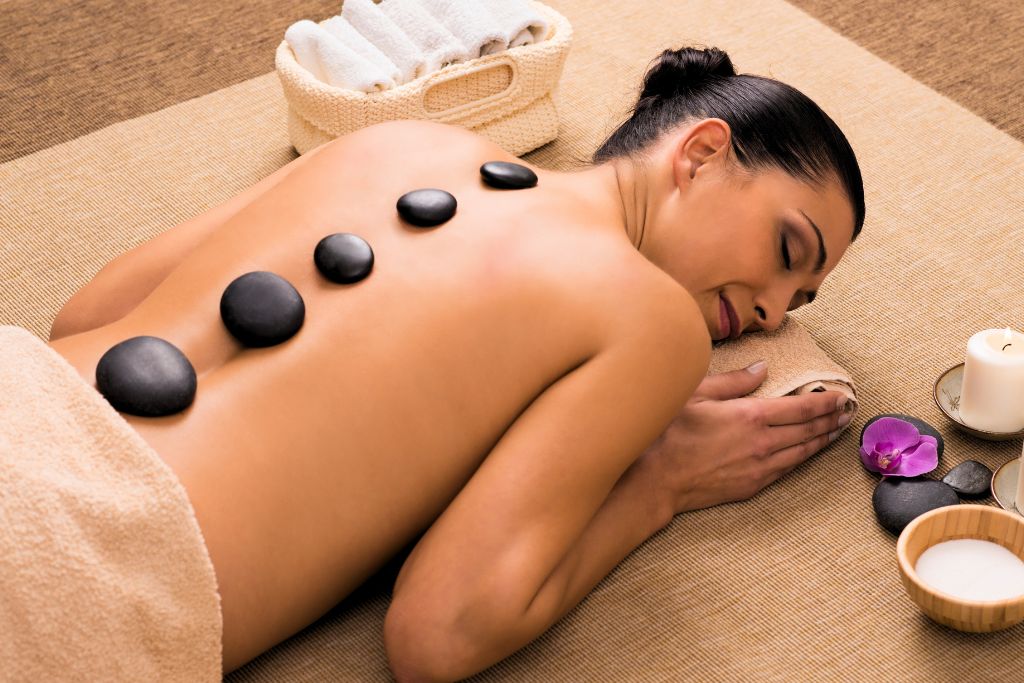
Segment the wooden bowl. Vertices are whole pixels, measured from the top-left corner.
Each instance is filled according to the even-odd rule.
[[[1024,518],[996,507],[962,504],[933,510],[918,517],[905,527],[897,542],[897,559],[903,583],[910,597],[931,619],[957,630],[971,632],[991,632],[1011,627],[1024,621],[1024,595],[1005,600],[981,601],[964,600],[936,590],[921,581],[915,571],[915,565],[924,551],[935,544],[950,540],[967,538],[991,541],[1000,544],[1024,560]]]

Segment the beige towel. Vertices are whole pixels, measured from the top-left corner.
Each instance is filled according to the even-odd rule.
[[[174,473],[107,402],[57,353],[27,330],[0,325],[0,681],[221,681],[221,610],[213,567],[187,495]]]
[[[849,374],[826,355],[814,341],[804,327],[792,317],[787,316],[782,326],[776,332],[746,334],[735,340],[715,345],[712,355],[709,372],[718,373],[743,368],[763,358],[768,364],[768,374],[766,380],[752,395],[762,397],[775,397],[825,390],[838,391],[847,395],[853,405],[854,413],[859,406],[855,385]]]

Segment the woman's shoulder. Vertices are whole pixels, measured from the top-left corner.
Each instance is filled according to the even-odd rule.
[[[654,345],[666,352],[658,355],[667,360],[674,359],[680,363],[678,369],[705,366],[710,357],[711,339],[704,316],[697,302],[686,289],[631,246],[609,245],[602,249],[579,243],[579,249],[571,256],[557,260],[564,267],[560,282],[552,287],[573,300],[580,310],[588,311],[594,327],[602,330],[600,347],[608,348],[619,345]]]
[[[636,267],[636,275],[622,284],[632,295],[623,307],[622,317],[629,324],[643,323],[647,331],[653,336],[664,339],[668,343],[679,343],[679,350],[692,357],[692,352],[706,349],[710,354],[711,338],[702,311],[693,296],[680,284],[638,252],[633,259],[642,263]]]

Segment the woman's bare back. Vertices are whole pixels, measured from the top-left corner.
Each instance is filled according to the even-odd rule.
[[[539,394],[610,343],[610,319],[647,297],[686,297],[685,291],[639,255],[605,205],[591,205],[568,189],[559,174],[542,172],[539,186],[525,191],[500,191],[482,184],[478,170],[483,161],[512,158],[498,148],[465,131],[424,123],[399,123],[369,129],[335,142],[217,227],[130,314],[112,324],[52,343],[92,383],[97,359],[115,342],[146,333],[175,343],[194,364],[200,380],[194,404],[182,414],[161,419],[125,417],[177,473],[190,495],[218,576],[223,606],[225,669],[229,671],[320,617],[438,517],[506,430]],[[218,315],[221,292],[235,277],[254,270],[270,270],[291,282],[305,299],[306,317],[302,329],[284,344],[262,349],[244,348],[228,334]],[[376,253],[373,273],[354,285],[333,284],[318,274],[311,257],[318,240],[333,232],[352,232],[366,239]],[[459,200],[455,218],[435,228],[416,228],[399,220],[394,203],[403,192],[426,187],[446,189]]]

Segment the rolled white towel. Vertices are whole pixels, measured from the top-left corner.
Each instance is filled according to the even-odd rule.
[[[416,44],[388,17],[381,11],[380,7],[371,0],[344,0],[341,16],[347,20],[355,29],[389,58],[400,71],[399,83],[404,83],[426,72],[426,58]]]
[[[299,64],[312,73],[317,79],[334,86],[364,92],[371,92],[393,86],[394,82],[387,73],[377,67],[343,44],[319,25],[309,20],[301,20],[291,25],[286,31],[285,38],[295,54]]]
[[[431,73],[449,64],[465,61],[477,55],[471,54],[463,42],[454,35],[417,0],[384,0],[378,6],[416,45],[426,58],[426,72]]]
[[[549,22],[526,0],[475,0],[483,8],[489,11],[495,18],[497,26],[501,27],[508,49],[544,40],[547,36],[549,29]]]
[[[396,65],[382,52],[370,42],[345,19],[340,16],[335,16],[324,21],[320,26],[340,40],[343,44],[351,49],[385,73],[394,83],[398,83],[401,77],[401,73]]]
[[[507,48],[509,40],[498,19],[484,6],[476,0],[419,0],[423,7],[458,39],[465,49],[470,59],[478,57],[482,54],[490,54]],[[397,0],[384,0],[385,4]]]

